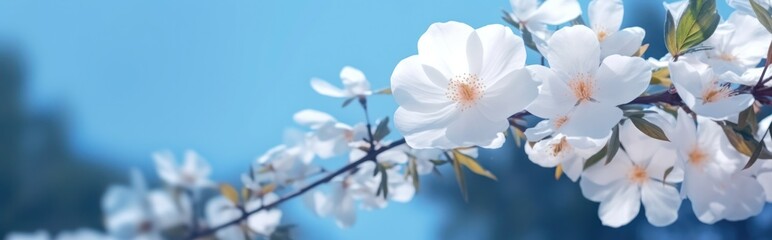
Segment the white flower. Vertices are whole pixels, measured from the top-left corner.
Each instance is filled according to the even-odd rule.
[[[102,200],[102,209],[105,216],[105,227],[111,236],[121,239],[161,239],[160,231],[167,228],[189,223],[190,217],[188,209],[190,209],[189,201],[182,195],[176,199],[168,193],[160,191],[147,191],[146,185],[141,173],[134,168],[131,172],[131,187],[116,185],[109,187]]]
[[[589,23],[591,27],[595,32],[600,43],[601,55],[601,59],[614,54],[626,56],[632,56],[640,48],[646,32],[640,27],[631,27],[620,30],[624,14],[624,10],[622,0],[594,0],[589,3],[588,11],[589,17]]]
[[[177,186],[192,189],[210,187],[215,184],[208,178],[211,172],[211,166],[199,155],[194,151],[188,149],[185,153],[184,162],[182,166],[177,166],[174,155],[168,151],[162,151],[154,153],[153,157],[155,161],[158,174],[161,179],[167,184],[171,186]]]
[[[218,196],[209,200],[206,207],[206,213],[207,221],[210,227],[216,227],[242,217],[242,211],[238,208],[228,199],[222,196]],[[282,211],[277,208],[272,208],[259,211],[250,215],[246,221],[246,227],[248,227],[250,233],[254,233],[260,236],[267,237],[271,235],[279,225],[282,215]],[[244,204],[244,210],[250,212],[258,209],[265,204],[270,204],[280,199],[275,193],[268,193],[263,196],[249,200]],[[245,239],[245,234],[239,225],[232,225],[216,232],[217,239]]]
[[[392,148],[382,152],[376,156],[376,162],[387,168],[386,172],[388,177],[389,189],[389,199],[401,202],[407,202],[411,200],[415,192],[412,182],[405,178],[400,171],[403,165],[407,163],[409,158],[408,154],[402,148]],[[381,180],[381,176],[379,172],[375,177],[370,174],[357,174],[355,178],[359,184],[366,185],[365,189],[372,189],[376,190],[380,184]],[[364,157],[367,153],[358,148],[354,148],[350,154],[349,161],[354,162]],[[367,173],[368,172],[372,173],[375,169],[373,164],[362,164],[360,168],[359,172]],[[385,207],[386,202],[371,198],[367,196],[363,199],[376,200],[372,203],[380,207],[369,207],[371,208],[380,208]],[[382,142],[381,145],[388,145],[390,142]],[[372,191],[373,195],[377,192]],[[376,146],[376,149],[381,148]]]
[[[749,0],[726,0],[727,4],[737,10],[737,12],[745,14],[751,16],[756,17],[755,13],[752,8],[750,4]],[[752,0],[761,5],[764,9],[768,9],[771,5],[772,7],[772,1],[768,0]]]
[[[756,18],[746,15],[737,13],[733,13],[725,22],[720,24],[714,34],[702,44],[711,48],[700,52],[701,60],[711,66],[718,75],[728,71],[741,74],[750,68],[756,67],[762,59],[766,57],[766,51],[772,38],[772,35],[760,24]]]
[[[761,185],[764,190],[767,202],[772,202],[772,161],[758,161],[754,166],[762,165],[756,174],[756,179]],[[768,127],[772,121],[772,115],[768,116],[758,123],[759,128],[757,133],[757,137],[760,138],[764,135],[764,132],[768,131]],[[769,148],[772,146],[772,134],[767,134],[767,136],[759,141],[763,141],[766,147]]]
[[[237,208],[234,205],[230,200],[222,196],[217,196],[210,199],[207,203],[205,211],[207,222],[209,226],[214,227],[230,222],[241,217],[242,212]],[[245,239],[245,235],[239,225],[231,225],[215,232],[216,239],[228,239],[241,240]]]
[[[532,162],[541,166],[551,168],[561,164],[564,173],[574,182],[578,179],[582,171],[585,160],[596,153],[601,150],[609,138],[599,139],[595,139],[584,137],[569,137],[559,134],[551,138],[544,139],[533,144],[525,144],[525,151],[529,158]]]
[[[331,181],[329,185],[331,189],[327,194],[321,191],[316,191],[309,195],[305,198],[306,202],[314,211],[318,216],[325,217],[332,215],[335,219],[338,226],[342,228],[346,228],[352,226],[356,220],[356,215],[357,203],[361,203],[361,208],[368,210],[383,208],[387,206],[388,200],[400,202],[406,202],[411,200],[415,192],[411,182],[407,181],[405,177],[399,173],[399,166],[393,166],[387,170],[388,182],[388,194],[386,199],[381,195],[376,195],[381,179],[381,174],[379,171],[374,177],[375,165],[371,162],[366,162],[353,174],[337,177]],[[382,159],[390,163],[401,160]]]
[[[56,240],[111,240],[115,238],[106,235],[95,230],[83,228],[72,231],[61,232],[57,235]]]
[[[536,96],[538,83],[530,79],[528,71],[523,68],[526,56],[524,45],[522,39],[514,35],[509,28],[496,24],[483,27],[476,30],[465,24],[457,22],[433,23],[418,41],[418,53],[401,61],[396,67],[391,78],[391,88],[395,99],[400,106],[394,115],[396,128],[404,135],[408,144],[414,148],[439,148],[446,149],[477,145],[488,148],[498,148],[504,143],[504,132],[509,125],[507,117],[524,109]]]
[[[682,195],[690,199],[693,211],[699,220],[705,223],[714,223],[722,219],[735,221],[744,219],[757,214],[761,211],[764,203],[764,194],[762,186],[754,179],[746,173],[739,171],[747,157],[737,152],[727,140],[720,126],[716,123],[698,115],[696,127],[693,119],[679,108],[677,123],[674,129],[665,133],[676,148],[678,158],[677,165],[684,170],[684,179],[681,190]]]
[[[674,168],[665,180],[665,171],[675,165],[676,155],[674,149],[665,142],[651,138],[641,132],[629,121],[620,126],[619,139],[621,144],[627,151],[619,150],[609,165],[596,164],[585,171],[580,183],[584,197],[600,203],[599,216],[605,226],[618,227],[626,224],[633,220],[639,211],[641,202],[645,208],[648,221],[654,226],[665,226],[674,222],[678,216],[678,210],[682,200],[674,184],[682,181],[683,173],[679,168]]]
[[[326,81],[316,78],[311,79],[311,87],[318,93],[327,96],[341,98],[349,98],[359,96],[366,96],[371,95],[370,84],[363,73],[357,69],[346,65],[340,72],[340,77],[344,85],[344,89],[338,88]]]
[[[38,231],[30,233],[14,232],[12,232],[6,236],[5,237],[6,240],[47,240],[51,239],[51,238],[47,231],[43,230],[38,230]]]
[[[611,129],[622,117],[622,112],[616,105],[628,103],[646,90],[651,77],[651,67],[642,58],[613,55],[600,62],[600,46],[595,33],[587,27],[579,25],[559,29],[549,41],[549,49],[544,54],[552,68],[534,66],[530,69],[534,78],[543,81],[538,97],[528,108],[529,112],[539,117],[547,119],[533,128],[526,130],[527,138],[534,141],[555,133],[578,137],[602,138],[608,135]]]
[[[270,236],[275,230],[279,226],[282,215],[282,211],[277,208],[263,210],[251,215],[247,219],[247,226],[254,232],[262,236]],[[270,204],[279,200],[279,196],[273,193],[269,193],[261,197],[251,200],[246,203],[245,207],[247,211],[252,211],[258,209],[264,205]]]
[[[359,141],[367,136],[367,129],[365,124],[359,124],[352,126],[339,122],[327,113],[309,109],[305,109],[296,113],[293,118],[299,124],[308,126],[313,130],[312,141],[312,149],[319,157],[325,159],[345,153],[351,149],[350,144],[355,141]]]
[[[537,37],[542,39],[546,39],[549,32],[546,25],[559,25],[575,19],[581,15],[581,8],[577,0],[547,0],[540,4],[539,0],[510,0],[513,12],[509,14],[514,21],[523,25]]]
[[[708,68],[697,64],[690,64],[683,61],[669,63],[669,68],[671,75],[671,79],[679,95],[685,104],[697,114],[713,119],[722,120],[733,116],[751,106],[754,100],[751,94],[737,92],[737,85],[726,81],[726,77],[715,74],[712,68]]]
[[[253,171],[255,174],[254,178],[258,179],[258,182],[271,182],[280,185],[298,183],[306,177],[319,171],[319,168],[309,164],[314,156],[306,153],[306,150],[299,146],[291,147],[284,145],[280,145],[271,149],[262,156],[258,158],[257,163],[254,167]]]

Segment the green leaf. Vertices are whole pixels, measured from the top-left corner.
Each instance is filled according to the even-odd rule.
[[[409,174],[412,179],[413,177],[413,188],[415,188],[415,191],[418,192],[418,187],[420,187],[421,186],[420,181],[418,178],[418,163],[416,163],[416,158],[412,157],[411,157],[409,162],[408,163],[407,168],[408,176]]]
[[[349,105],[352,101],[358,98],[357,96],[353,96],[355,97],[351,97],[347,99],[343,102],[342,107],[344,107],[344,108]]]
[[[445,164],[449,162],[448,161],[442,160],[430,160],[434,165],[435,166],[440,166]]]
[[[219,189],[221,194],[229,200],[235,205],[239,205],[239,195],[235,188],[229,184],[224,183],[219,185]]]
[[[750,106],[739,114],[738,119],[738,127],[739,129],[743,129],[747,127],[750,127],[750,132],[756,132],[758,129],[757,119],[755,109],[754,111],[754,106]]]
[[[667,16],[665,24],[665,35],[664,33],[666,47],[671,55],[671,56],[675,56],[678,52],[676,48],[676,36],[675,23],[674,18],[671,12],[668,9],[667,14]]]
[[[749,0],[749,1],[754,12],[759,22],[771,33],[772,33],[772,14],[768,9],[764,9],[764,7],[759,4],[754,0]]]
[[[389,119],[390,118],[386,117],[384,119],[379,122],[375,132],[373,135],[373,137],[375,141],[379,141],[381,140],[390,133],[390,130],[388,126]]]
[[[663,185],[664,183],[665,185],[667,178],[674,169],[674,167],[672,166],[668,168],[667,168],[664,173],[662,183],[663,181]]]
[[[618,124],[614,126],[612,130],[612,134],[607,144],[607,152],[605,165],[609,164],[613,159],[617,152],[618,152],[620,144],[619,137],[619,126]]]
[[[643,133],[650,137],[660,140],[665,141],[669,141],[669,140],[662,129],[654,124],[642,118],[632,117],[630,119],[634,126]]]
[[[599,162],[606,154],[607,150],[607,146],[604,146],[603,148],[586,160],[583,166],[583,169],[587,169],[592,166]]]
[[[715,31],[719,23],[720,19],[716,9],[716,0],[689,0],[689,4],[681,16],[676,27],[674,39],[669,25],[667,26],[666,37],[666,43],[673,46],[668,48],[671,54],[676,58],[685,53],[691,48],[701,43],[710,37]],[[669,16],[668,22],[672,22],[672,15]]]
[[[473,172],[479,175],[487,177],[494,180],[498,180],[495,176],[487,170],[482,167],[475,159],[465,154],[464,154],[457,150],[453,150],[454,159],[462,165]]]
[[[761,143],[755,139],[753,133],[751,133],[749,128],[739,129],[739,126],[731,122],[725,121],[720,123],[721,127],[730,143],[737,151],[752,158],[756,150],[760,151],[757,158],[766,159],[772,159],[772,154],[766,149],[765,145]]]
[[[376,192],[376,196],[380,196],[382,193],[382,195],[385,200],[388,196],[388,176],[386,170],[386,168],[380,164],[377,164],[376,170],[381,173],[381,181],[378,188]]]
[[[447,159],[448,157],[448,161],[452,161],[452,163],[456,177],[457,182],[460,188],[460,190],[465,202],[468,202],[468,196],[466,183],[463,174],[461,167],[461,164],[456,160],[452,160],[452,158],[446,154]]]
[[[766,151],[766,148],[764,140],[768,134],[769,132],[769,128],[772,127],[772,122],[771,122],[764,133],[760,139],[761,139],[756,146],[749,160],[743,169],[746,169],[751,167],[758,159],[762,153],[762,151]]]

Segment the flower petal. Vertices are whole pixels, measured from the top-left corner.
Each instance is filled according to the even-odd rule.
[[[571,76],[579,74],[586,74],[592,76],[598,68],[600,60],[600,46],[595,33],[587,27],[582,25],[574,25],[576,26],[566,27],[559,30],[548,40],[548,47],[545,56],[553,70],[561,72]]]
[[[628,176],[628,174],[633,168],[632,162],[624,151],[618,151],[614,158],[609,164],[596,164],[584,170],[583,178],[594,182],[601,185],[607,185],[613,182],[623,180]]]
[[[475,32],[481,42],[482,49],[481,70],[477,72],[485,84],[490,86],[515,70],[523,68],[526,58],[526,52],[523,40],[512,32],[510,28],[504,26],[499,24],[491,24],[475,30]],[[469,61],[475,60],[470,57]]]
[[[542,84],[539,88],[539,94],[531,104],[526,109],[531,113],[542,118],[555,118],[566,114],[572,108],[576,101],[571,90],[566,83],[555,74],[551,69],[541,66],[536,65],[527,67],[533,79],[542,82]]]
[[[616,105],[627,103],[631,101],[642,94],[647,88],[651,78],[651,67],[643,58],[613,55],[604,59],[595,77],[597,88],[597,92],[593,95],[595,99],[605,104]]]
[[[539,7],[533,15],[529,19],[529,21],[540,22],[552,25],[558,25],[572,20],[581,15],[581,8],[577,0],[545,0]]]
[[[510,116],[525,109],[526,106],[530,105],[537,96],[539,83],[533,80],[528,70],[524,69],[518,69],[510,73],[488,86],[483,97],[480,101],[477,106],[482,114],[492,121],[496,121],[506,119]]]
[[[487,118],[476,108],[470,108],[458,114],[456,118],[451,122],[446,131],[447,137],[450,141],[459,147],[466,146],[476,146],[497,148],[494,144],[499,137],[498,134],[506,130],[509,125],[507,119],[505,118],[498,120],[491,120]]]
[[[354,68],[350,66],[345,66],[340,73],[340,77],[342,80],[343,84],[348,92],[353,95],[370,95],[370,84],[367,80],[364,74],[358,69]]]
[[[698,100],[692,108],[697,113],[702,116],[717,120],[722,120],[736,115],[751,106],[755,100],[751,94],[739,94],[714,102],[706,103],[702,103]]]
[[[641,199],[645,209],[645,213],[648,220],[652,225],[660,227],[668,225],[674,222],[678,217],[678,210],[682,201],[682,200],[678,191],[675,187],[658,182],[649,180],[642,185],[641,190]]]
[[[639,27],[629,27],[610,35],[600,42],[601,54],[601,58],[617,54],[624,56],[631,56],[638,51],[642,44],[642,42],[645,36],[645,30]]]
[[[438,69],[448,78],[458,74],[469,73],[466,49],[467,47],[467,40],[474,30],[472,27],[460,22],[448,21],[450,22],[438,23],[433,23],[419,39],[418,44],[418,52],[421,58],[422,62]]]
[[[440,148],[447,149],[455,147],[448,141],[445,135],[446,126],[456,113],[455,106],[450,105],[438,111],[430,113],[413,112],[400,107],[398,108],[394,115],[396,128],[402,133],[410,147],[418,149],[433,148]]]
[[[299,111],[293,115],[293,120],[300,125],[309,126],[313,128],[319,127],[323,124],[330,122],[336,122],[335,118],[328,114],[317,110],[309,109],[305,109],[300,111]]]
[[[336,87],[332,85],[328,82],[321,79],[316,78],[312,78],[311,81],[311,87],[318,93],[322,95],[333,97],[346,97],[348,96],[345,90]]]
[[[408,110],[414,111],[429,112],[447,106],[452,102],[445,96],[445,89],[438,86],[425,74],[423,65],[422,65],[418,55],[414,55],[399,62],[392,73],[391,80],[391,84],[392,94],[396,102],[402,107]]]
[[[615,106],[601,103],[586,102],[579,105],[575,108],[567,115],[567,119],[561,127],[556,131],[568,136],[598,138],[603,138],[607,136],[615,124],[617,124],[622,117],[622,111]]]
[[[597,32],[603,32],[611,34],[619,30],[622,23],[624,12],[623,4],[621,0],[592,0],[588,6],[588,14],[590,26]]]
[[[627,224],[635,218],[640,210],[640,203],[641,199],[640,192],[637,185],[627,183],[623,181],[619,181],[612,186],[615,190],[608,195],[606,200],[602,201],[599,208],[599,215],[603,225],[613,227],[619,227]]]

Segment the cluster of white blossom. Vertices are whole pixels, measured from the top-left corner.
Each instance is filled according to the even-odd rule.
[[[461,22],[433,23],[418,40],[418,53],[399,62],[392,73],[391,88],[373,92],[364,74],[354,67],[344,67],[340,73],[343,89],[321,79],[311,79],[311,87],[321,95],[344,99],[344,107],[356,101],[364,109],[366,121],[352,125],[338,121],[327,113],[309,109],[298,111],[293,120],[308,131],[289,131],[283,144],[271,149],[257,159],[242,177],[242,191],[228,184],[216,184],[209,179],[211,167],[193,151],[186,152],[181,167],[170,152],[154,153],[158,175],[166,187],[149,191],[140,171],[131,171],[131,186],[110,186],[102,201],[106,233],[86,229],[58,234],[54,239],[137,239],[194,238],[212,234],[220,239],[275,238],[283,214],[277,204],[301,195],[311,210],[323,217],[331,216],[343,229],[355,223],[357,209],[382,209],[391,201],[410,202],[419,187],[419,176],[433,173],[440,164],[453,165],[462,192],[466,192],[461,167],[495,180],[495,176],[476,162],[477,148],[501,148],[509,129],[514,140],[527,139],[524,149],[531,161],[543,167],[556,168],[556,179],[564,174],[579,185],[585,198],[600,203],[598,214],[604,226],[620,227],[634,220],[643,204],[647,220],[654,226],[665,226],[675,222],[683,199],[689,199],[696,217],[704,223],[742,220],[760,213],[766,201],[772,201],[772,161],[754,164],[755,160],[772,158],[765,146],[772,144],[768,131],[772,117],[758,121],[756,115],[761,106],[772,103],[772,77],[765,78],[772,20],[770,1],[727,0],[737,10],[722,21],[716,11],[715,0],[684,0],[665,4],[667,15],[665,43],[670,53],[659,59],[643,60],[645,31],[639,27],[621,28],[624,12],[622,0],[591,0],[586,25],[578,0],[510,0],[514,11],[503,18],[519,30],[521,37],[504,25],[494,24],[475,29]],[[367,106],[368,98],[374,94],[391,94],[399,105],[394,115],[395,125],[405,139],[389,141],[388,117],[371,126]],[[526,46],[540,54],[547,64],[526,66]],[[322,167],[325,160],[343,157],[348,160],[343,167],[333,172]],[[44,231],[28,234],[10,234],[7,239],[51,239]],[[221,192],[212,197],[211,190]]]
[[[577,0],[547,0],[540,4],[535,0],[511,0],[514,12],[504,17],[522,32],[526,42],[504,26],[495,24],[476,29],[459,22],[434,23],[418,41],[418,54],[407,58],[398,64],[392,77],[392,92],[400,106],[395,115],[396,127],[403,132],[409,145],[418,148],[451,148],[475,145],[487,148],[497,148],[502,145],[504,133],[510,125],[530,142],[524,148],[531,161],[543,167],[556,167],[558,177],[564,173],[573,181],[579,181],[584,197],[600,203],[599,215],[604,225],[618,227],[629,223],[638,214],[642,202],[650,224],[664,226],[675,222],[682,199],[688,198],[698,219],[706,224],[721,220],[741,220],[759,214],[766,200],[772,200],[771,163],[751,165],[758,157],[769,158],[767,150],[759,144],[772,119],[756,123],[754,103],[768,104],[768,81],[763,78],[766,64],[759,68],[772,37],[746,1],[728,1],[739,9],[720,24],[714,1],[682,1],[665,4],[672,28],[667,34],[668,45],[689,46],[662,58],[645,60],[640,57],[648,45],[642,45],[645,33],[640,27],[621,28],[624,11],[622,0],[593,0],[588,5],[588,25],[584,24]],[[549,65],[524,66],[527,45],[539,52]],[[520,133],[520,123],[526,114],[542,119],[534,126]],[[769,1],[761,3],[764,14],[769,15]],[[605,158],[605,164],[595,164]]]

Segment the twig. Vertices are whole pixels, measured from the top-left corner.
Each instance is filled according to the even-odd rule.
[[[224,224],[193,234],[186,239],[195,239],[201,237],[210,235],[222,229],[239,223],[247,219],[251,215],[261,211],[277,207],[279,204],[299,196],[312,189],[320,185],[328,182],[337,176],[345,173],[353,169],[366,162],[376,158],[376,156],[385,151],[403,144],[405,144],[405,139],[400,139],[384,147],[374,150],[368,152],[367,155],[358,160],[347,165],[328,175],[323,178],[319,179],[305,187],[302,188],[272,203],[264,205],[259,208],[249,211],[244,212],[240,217]]]

